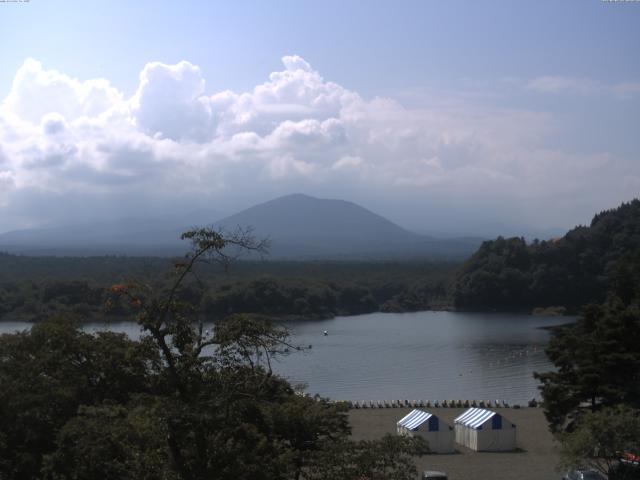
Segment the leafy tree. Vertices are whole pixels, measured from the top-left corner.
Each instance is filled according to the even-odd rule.
[[[332,403],[308,396],[295,395],[287,397],[283,402],[273,403],[269,406],[268,416],[273,434],[279,438],[285,439],[289,452],[290,461],[293,467],[293,478],[298,479],[309,465],[315,454],[326,445],[336,442],[343,443],[350,431],[346,415],[346,406]]]
[[[460,308],[501,309],[519,309],[536,307],[565,306],[574,311],[591,302],[600,303],[605,300],[607,288],[607,278],[613,265],[626,255],[640,248],[640,200],[636,199],[617,208],[595,215],[590,225],[576,227],[561,238],[548,241],[534,241],[528,244],[523,238],[498,238],[492,241],[484,242],[475,254],[460,268],[452,285],[452,294],[455,305]]]
[[[553,431],[561,431],[571,427],[581,413],[581,405],[588,404],[592,412],[604,406],[626,405],[640,409],[640,309],[640,299],[637,280],[640,255],[634,257],[625,257],[615,270],[611,283],[614,288],[605,304],[588,306],[575,324],[557,329],[551,338],[546,352],[556,367],[556,371],[536,375],[542,382],[541,390],[547,418]]]
[[[108,480],[112,479],[133,480],[179,479],[171,470],[166,460],[167,456],[166,446],[163,440],[166,434],[161,425],[149,413],[143,406],[129,407],[111,403],[105,403],[94,406],[81,406],[76,416],[66,423],[59,433],[56,440],[56,450],[45,458],[43,477],[53,480],[80,479]]]
[[[178,299],[183,282],[199,260],[206,257],[227,264],[229,246],[259,251],[263,247],[244,232],[225,238],[219,232],[203,229],[182,235],[193,242],[193,251],[183,262],[176,265],[176,281],[168,292],[157,296],[139,284],[120,285],[113,288],[140,305],[140,323],[157,345],[164,361],[165,387],[168,395],[159,400],[158,413],[167,432],[167,449],[176,473],[182,479],[218,478],[253,479],[299,478],[308,466],[307,459],[333,441],[346,441],[348,426],[340,408],[320,399],[312,400],[295,394],[288,383],[272,374],[270,356],[297,348],[287,342],[287,332],[266,321],[241,315],[233,316],[218,325],[213,336],[209,337],[203,330],[202,323],[193,322],[193,309]],[[399,465],[406,463],[403,458],[397,460]]]
[[[608,407],[596,412],[590,412],[580,419],[574,431],[560,436],[562,465],[567,468],[582,468],[586,467],[598,470],[609,478],[622,480],[640,478],[640,469],[626,470],[620,466],[619,460],[622,452],[640,452],[640,411],[619,405],[618,407]]]
[[[227,265],[237,254],[237,249],[262,250],[265,246],[245,231],[228,234],[201,228],[182,235],[192,242],[193,251],[175,265],[172,281],[162,289],[145,282],[120,283],[110,287],[115,299],[137,311],[144,337],[138,342],[113,333],[87,334],[79,330],[77,323],[63,319],[38,324],[29,332],[0,336],[0,459],[0,475],[13,479],[83,480],[107,478],[155,478],[171,480],[230,479],[262,480],[307,478],[308,473],[316,470],[315,459],[323,458],[323,451],[336,443],[353,453],[349,464],[364,465],[379,478],[403,478],[400,472],[412,472],[412,455],[420,451],[402,440],[385,440],[381,445],[348,442],[349,429],[343,407],[321,399],[297,395],[287,381],[274,374],[271,368],[272,356],[298,350],[289,342],[287,331],[264,319],[237,314],[217,323],[213,332],[208,332],[192,302],[197,300],[198,292],[189,281],[203,259]],[[368,451],[377,448],[375,457]]]
[[[28,332],[0,336],[0,433],[0,474],[13,479],[25,479],[36,478],[41,467],[43,456],[53,450],[57,433],[67,421],[75,416],[80,405],[90,405],[107,399],[125,403],[133,394],[152,390],[148,373],[157,358],[155,351],[147,342],[132,342],[122,334],[106,332],[93,336],[77,330],[77,322],[61,318],[56,318],[36,325]]]
[[[347,480],[374,479],[395,480],[414,480],[418,473],[412,461],[412,457],[423,455],[428,452],[428,444],[420,437],[393,436],[388,434],[378,440],[371,441],[365,440],[355,442],[344,440],[340,442],[335,442],[318,451],[311,467],[304,477],[309,480],[332,480],[336,479]]]
[[[197,276],[189,276],[183,283],[177,298],[212,319],[222,318],[237,312],[283,317],[314,319],[376,311],[410,311],[450,305],[447,287],[457,266],[451,263],[422,261],[402,262],[319,262],[253,261],[244,259],[234,263],[234,268],[226,272],[217,265],[199,262]],[[55,315],[74,315],[82,321],[110,321],[114,319],[135,319],[139,309],[110,289],[113,284],[126,284],[132,277],[156,291],[167,290],[175,279],[165,274],[174,267],[168,258],[121,257],[31,257],[0,254],[0,318],[38,322]]]

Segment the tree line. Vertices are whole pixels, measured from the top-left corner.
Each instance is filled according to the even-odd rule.
[[[483,243],[479,249],[459,270],[451,287],[451,296],[455,306],[462,309],[530,309],[538,307],[563,306],[576,313],[584,304],[603,302],[609,287],[608,279],[617,262],[626,255],[640,249],[640,200],[636,199],[617,208],[596,214],[590,225],[577,227],[568,232],[564,237],[552,240],[527,242],[522,238],[500,238]]]
[[[185,282],[180,293],[183,299],[188,301],[201,313],[213,319],[222,318],[234,312],[254,313],[283,318],[314,319],[382,311],[393,312],[414,311],[445,306],[449,303],[447,287],[457,265],[446,263],[419,263],[285,262],[240,262],[226,274],[211,265],[198,265],[197,275]],[[167,259],[146,259],[119,257],[73,258],[27,257],[0,254],[0,264],[4,263],[0,284],[0,319],[40,321],[58,314],[73,315],[84,321],[101,321],[131,319],[137,312],[109,289],[112,283],[125,283],[132,277],[151,284],[158,290],[167,289],[172,281],[165,273],[170,263]],[[50,275],[45,273],[54,266],[61,270]],[[122,265],[123,272],[116,271]]]
[[[237,480],[317,480],[374,478],[384,480],[413,480],[417,474],[412,458],[428,452],[428,445],[421,439],[388,436],[372,441],[352,441],[344,405],[299,393],[270,369],[273,357],[300,349],[290,342],[286,329],[249,315],[234,314],[219,322],[213,332],[206,331],[184,292],[197,264],[205,258],[225,263],[224,246],[230,243],[251,250],[260,250],[260,243],[247,235],[227,236],[205,229],[185,233],[184,237],[192,242],[193,251],[173,267],[172,281],[159,290],[141,280],[111,285],[110,292],[133,307],[144,335],[137,341],[113,332],[83,333],[78,323],[62,315],[42,322],[25,332],[0,335],[0,480],[99,480],[103,479],[174,480],[232,479]]]
[[[197,280],[193,280],[185,291],[202,312],[213,317],[241,311],[296,318],[322,318],[342,314],[356,314],[376,311],[399,312],[446,308],[474,310],[531,310],[537,307],[563,306],[570,313],[577,313],[584,304],[604,301],[612,268],[623,255],[640,248],[640,200],[633,200],[617,208],[597,214],[589,226],[575,227],[562,238],[529,242],[521,238],[501,238],[484,242],[475,254],[463,264],[419,261],[387,262],[345,262],[333,261],[283,262],[238,261],[231,272],[224,272],[209,265],[199,266]],[[110,284],[135,278],[154,284],[158,289],[165,288],[168,281],[164,272],[172,265],[170,259],[147,257],[24,257],[0,253],[0,319],[21,319],[38,321],[60,312],[75,314],[86,320],[107,320],[111,317],[130,317],[134,312],[126,305],[119,303],[108,290]]]
[[[541,383],[544,410],[551,429],[560,441],[563,465],[574,468],[588,465],[600,471],[612,480],[640,480],[640,469],[620,461],[626,457],[640,457],[640,251],[623,256],[610,270],[610,287],[603,302],[586,305],[576,323],[556,328],[545,353],[556,367],[554,371],[535,374]]]

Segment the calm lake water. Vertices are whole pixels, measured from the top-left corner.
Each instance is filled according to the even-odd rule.
[[[537,317],[515,314],[444,312],[426,312],[395,314],[376,313],[356,316],[346,316],[320,321],[286,322],[293,335],[293,343],[313,347],[303,352],[294,352],[274,363],[274,369],[294,383],[307,383],[309,393],[345,400],[421,399],[426,400],[463,399],[492,400],[499,399],[522,404],[539,395],[533,373],[547,371],[552,368],[543,351],[549,339],[549,331],[541,328],[573,321],[570,317]],[[122,322],[107,324],[91,323],[85,329],[91,332],[106,329],[123,332],[136,339],[141,334],[136,323]],[[1,322],[0,333],[28,328],[29,324],[18,322]]]

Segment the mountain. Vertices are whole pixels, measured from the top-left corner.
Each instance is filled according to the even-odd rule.
[[[406,230],[385,218],[351,202],[333,199],[320,199],[301,194],[291,194],[252,207],[219,221],[215,225],[230,231],[240,226],[252,226],[257,237],[268,237],[271,243],[270,258],[301,258],[365,259],[425,257],[465,258],[480,244],[481,239],[435,239]]]
[[[151,255],[173,255],[184,251],[185,245],[179,238],[181,233],[193,226],[207,224],[211,225],[223,215],[212,210],[198,210],[185,215],[153,217],[135,217],[83,224],[44,228],[11,231],[0,235],[0,251],[33,255],[92,255],[115,254]]]
[[[445,239],[426,236],[406,230],[385,218],[354,203],[342,200],[316,198],[301,194],[285,196],[257,205],[225,218],[210,211],[195,212],[186,216],[132,218],[55,228],[14,231],[0,235],[0,251],[33,255],[94,255],[117,254],[153,256],[175,255],[184,253],[186,245],[178,239],[181,233],[193,226],[208,225],[232,231],[239,227],[251,227],[258,238],[268,237],[271,243],[268,259],[282,259],[387,260],[392,259],[431,258],[461,260],[469,256],[481,243],[481,238],[461,238]]]
[[[301,194],[291,194],[254,206],[216,222],[216,225],[230,228],[239,225],[251,225],[259,235],[268,235],[273,239],[283,239],[303,244],[325,244],[329,242],[339,241],[343,244],[354,245],[370,244],[385,245],[419,240],[422,236],[406,230],[386,219],[354,203],[342,200],[320,199]]]

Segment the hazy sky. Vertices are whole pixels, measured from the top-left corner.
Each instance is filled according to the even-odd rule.
[[[565,228],[588,221],[594,213],[640,195],[640,2],[587,0],[563,1],[348,1],[298,2],[94,1],[32,0],[28,2],[0,2],[0,231],[46,224],[73,223],[99,218],[174,213],[206,207],[229,213],[276,196],[296,192],[355,201],[407,227],[424,230],[469,232],[489,230],[496,224]]]

